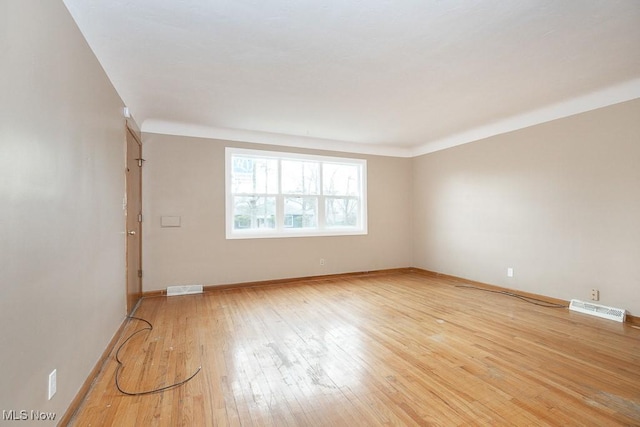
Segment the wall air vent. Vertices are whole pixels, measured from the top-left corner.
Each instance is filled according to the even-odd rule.
[[[167,296],[185,295],[190,294],[197,294],[203,292],[203,285],[183,285],[181,286],[171,286],[167,287]]]
[[[569,309],[575,311],[621,322],[625,322],[626,312],[624,309],[610,307],[586,302],[578,300],[572,299],[570,303]]]

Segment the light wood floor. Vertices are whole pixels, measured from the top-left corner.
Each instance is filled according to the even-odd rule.
[[[152,389],[183,380],[202,365],[202,369],[190,382],[171,390],[144,396],[124,396],[114,386],[115,361],[111,357],[73,421],[76,426],[173,426],[226,425],[263,426],[486,425],[640,425],[640,329],[562,309],[543,308],[507,296],[456,287],[451,280],[431,278],[415,273],[327,280],[305,283],[209,292],[202,295],[146,298],[135,314],[153,323],[153,331],[140,333],[128,342],[119,355],[124,364],[121,386],[129,391]],[[124,337],[146,325],[133,320],[124,330]]]

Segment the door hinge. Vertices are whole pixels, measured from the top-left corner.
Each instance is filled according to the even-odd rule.
[[[135,160],[139,161],[138,162],[138,166],[141,167],[142,167],[143,162],[146,161],[145,159],[141,158],[136,158]]]
[[[143,274],[143,271],[142,270],[138,270],[138,277],[141,278],[142,278]]]
[[[142,216],[141,212],[139,215],[138,213],[138,222],[141,223],[143,219]]]

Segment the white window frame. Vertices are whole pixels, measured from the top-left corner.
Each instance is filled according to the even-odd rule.
[[[282,238],[295,237],[364,235],[368,234],[367,217],[367,161],[363,159],[302,154],[295,153],[225,147],[225,187],[226,239]],[[323,195],[324,191],[321,172],[320,193],[318,197],[318,228],[284,228],[284,198],[296,195],[282,193],[281,172],[281,160],[303,160],[319,162],[322,168],[322,163],[339,163],[358,166],[360,171],[359,182],[360,186],[357,198],[360,205],[358,221],[358,226],[354,227],[347,226],[343,227],[332,226],[328,228],[325,224],[325,198],[340,198],[344,196]],[[233,155],[241,155],[274,159],[278,159],[278,194],[268,194],[276,198],[276,227],[272,229],[256,229],[238,230],[234,229],[234,221],[232,185],[232,159]],[[246,196],[246,194],[238,194],[238,196]]]

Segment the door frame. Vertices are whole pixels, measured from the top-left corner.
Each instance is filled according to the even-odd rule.
[[[137,144],[138,148],[134,158],[142,159],[142,142],[140,134],[135,125],[127,119],[125,129],[125,191],[126,195],[125,216],[125,288],[126,310],[127,314],[131,314],[136,308],[142,296],[142,223],[141,219],[142,213],[142,160],[135,164],[129,164],[130,160],[129,145],[129,135]],[[132,195],[130,184],[131,175],[128,170],[130,166],[138,168],[138,182],[132,184],[137,186],[137,191]],[[130,265],[130,257],[132,249],[136,252],[136,256],[135,265]],[[137,203],[139,209],[137,213],[132,211],[132,206]],[[129,235],[131,231],[135,232],[135,235]],[[137,194],[138,200],[133,200]]]

